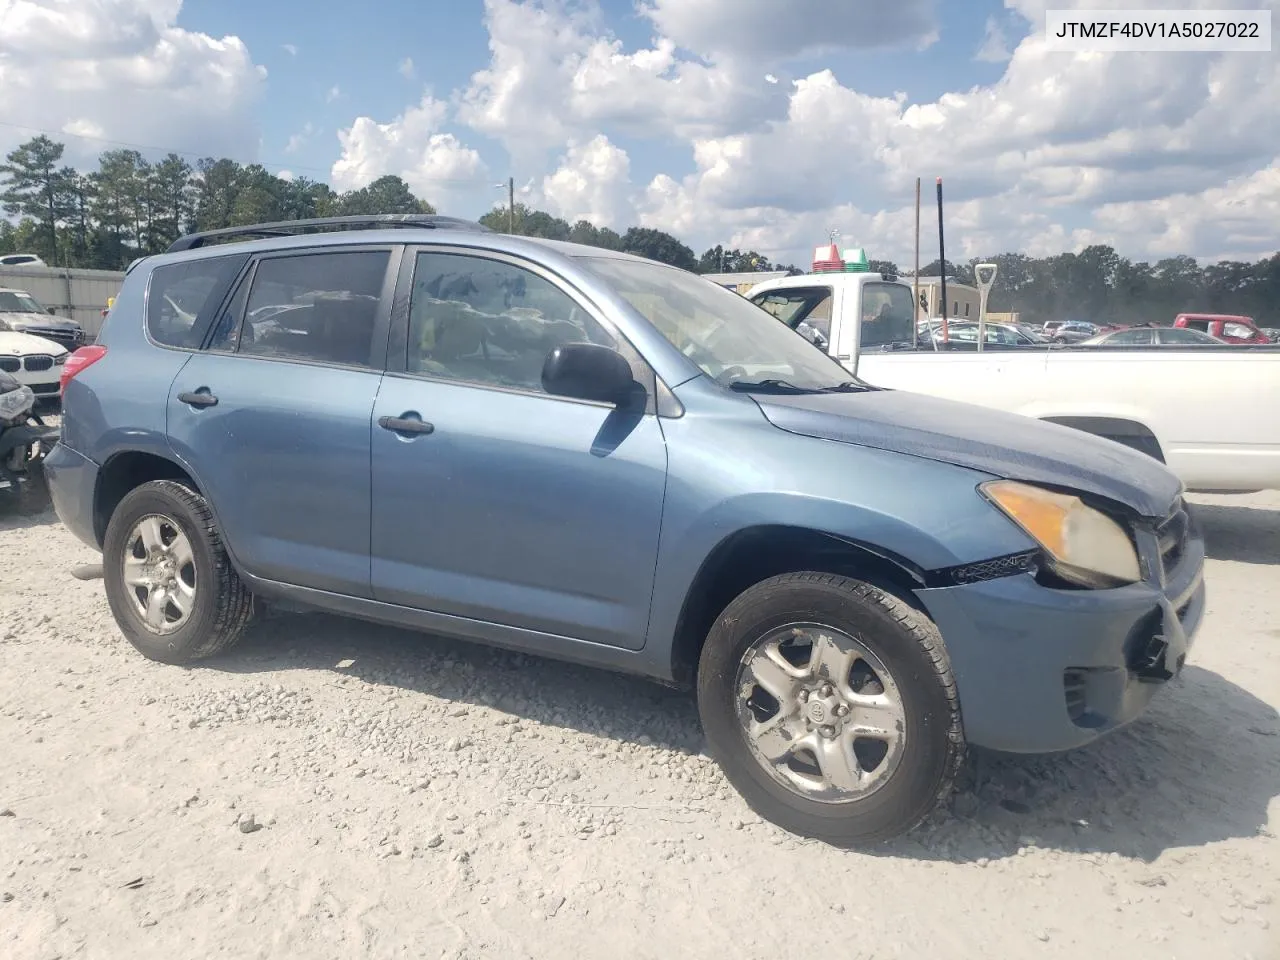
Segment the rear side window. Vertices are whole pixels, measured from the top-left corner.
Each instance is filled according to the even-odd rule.
[[[865,348],[896,343],[911,343],[913,338],[914,315],[913,300],[910,288],[902,284],[872,281],[864,284],[862,290],[862,307],[860,345]],[[976,328],[972,339],[976,339]]]
[[[385,249],[345,252],[319,253],[264,259],[255,270],[238,336],[238,353],[243,355],[308,361],[353,366],[369,366],[371,358],[373,335],[390,256]]]
[[[1149,329],[1121,331],[1108,339],[1108,343],[1119,345],[1148,345],[1153,343],[1153,331]]]
[[[146,330],[153,341],[166,346],[188,349],[199,349],[214,312],[221,303],[229,286],[247,261],[249,256],[243,254],[189,261],[158,266],[150,274],[147,298]]]

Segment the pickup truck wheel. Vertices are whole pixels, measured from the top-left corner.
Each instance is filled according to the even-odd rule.
[[[124,497],[111,516],[103,543],[103,573],[107,598],[115,620],[129,641],[147,658],[165,663],[180,664],[210,657],[237,642],[252,613],[252,596],[233,570],[205,499],[181,482],[163,480],[142,484]]]
[[[826,573],[804,572],[775,577],[752,586],[728,605],[710,631],[698,665],[698,707],[710,749],[730,781],[759,815],[793,832],[835,843],[864,843],[888,839],[910,830],[947,797],[965,754],[957,690],[942,639],[933,621],[898,597],[868,583]]]

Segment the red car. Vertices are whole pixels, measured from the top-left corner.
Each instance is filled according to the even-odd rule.
[[[1211,335],[1229,343],[1244,344],[1268,344],[1272,342],[1268,336],[1259,329],[1252,318],[1246,316],[1184,313],[1177,316],[1174,322],[1175,327],[1194,329]]]

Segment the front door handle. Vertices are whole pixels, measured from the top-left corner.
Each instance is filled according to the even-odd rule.
[[[378,425],[382,428],[400,434],[431,434],[434,430],[434,425],[415,417],[394,417],[384,416],[379,418]]]
[[[211,407],[217,405],[219,399],[205,388],[194,392],[185,392],[178,394],[177,398],[180,402],[195,407]]]

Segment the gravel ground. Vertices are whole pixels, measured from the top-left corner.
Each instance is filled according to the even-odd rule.
[[[1184,675],[1140,722],[1088,749],[1052,758],[974,758],[950,807],[907,838],[872,852],[848,852],[791,837],[754,817],[707,759],[690,699],[637,680],[320,615],[274,615],[255,625],[239,649],[193,670],[145,662],[117,633],[98,583],[72,580],[69,569],[97,558],[63,530],[36,491],[28,511],[0,513],[0,958],[414,957],[621,957],[724,956],[777,959],[828,945],[844,957],[1079,957],[1093,952],[1135,958],[1280,958],[1280,718],[1280,494],[1200,498],[1210,543],[1208,618]]]

